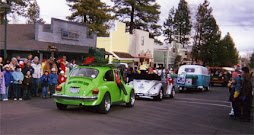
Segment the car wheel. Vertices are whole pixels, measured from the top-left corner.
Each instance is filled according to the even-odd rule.
[[[130,97],[130,102],[125,104],[127,105],[125,106],[129,107],[133,107],[135,103],[135,94],[133,90],[131,90]]]
[[[161,89],[158,94],[155,98],[155,100],[160,101],[162,101],[163,97],[163,90]]]
[[[58,103],[56,103],[57,108],[60,110],[66,110],[67,106],[67,105],[62,104]]]
[[[174,98],[176,91],[175,93],[175,88],[173,86],[172,91],[170,97],[170,98]]]
[[[109,112],[111,105],[111,101],[109,93],[106,93],[104,96],[103,100],[102,101],[98,107],[98,112],[100,113],[107,114]]]

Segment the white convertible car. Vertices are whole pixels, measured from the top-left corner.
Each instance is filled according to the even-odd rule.
[[[170,76],[163,78],[160,77],[156,74],[137,74],[139,75],[134,75],[134,81],[133,81],[127,84],[131,86],[134,88],[135,92],[137,98],[147,98],[161,101],[163,98],[164,97],[169,97],[173,98],[175,95],[175,89],[173,85],[173,78],[170,78]]]

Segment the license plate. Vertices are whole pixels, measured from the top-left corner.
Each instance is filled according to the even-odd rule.
[[[76,88],[72,87],[74,88],[70,88],[69,92],[72,93],[79,93],[80,89],[81,88]]]
[[[137,88],[142,89],[144,89],[144,87],[145,86],[141,85]]]
[[[213,80],[218,80],[218,78],[213,78]]]
[[[145,94],[139,93],[138,93],[135,95],[142,96]]]

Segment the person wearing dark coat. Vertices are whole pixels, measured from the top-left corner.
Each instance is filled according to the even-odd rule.
[[[32,85],[33,79],[31,75],[30,71],[27,71],[27,72],[24,78],[23,83],[23,99],[26,100],[30,100],[31,99],[31,95]]]
[[[30,71],[31,76],[34,72],[34,69],[31,65],[31,61],[27,61],[26,65],[22,70],[23,75],[26,75],[27,71]]]
[[[250,122],[251,118],[251,112],[253,96],[252,95],[252,87],[251,76],[249,72],[249,68],[245,67],[241,70],[243,71],[242,78],[243,76],[243,82],[242,89],[240,94],[242,99],[242,117],[244,121]]]

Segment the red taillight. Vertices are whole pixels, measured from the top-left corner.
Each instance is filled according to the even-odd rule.
[[[57,92],[61,92],[62,88],[62,86],[57,86],[56,90]]]
[[[93,89],[92,93],[93,95],[97,95],[99,93],[99,89]]]

